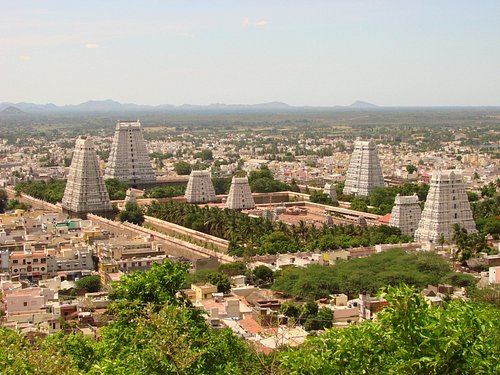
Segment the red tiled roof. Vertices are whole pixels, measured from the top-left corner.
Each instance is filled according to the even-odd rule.
[[[391,215],[389,212],[388,214],[386,214],[378,219],[379,222],[387,224],[389,223]]]
[[[256,321],[251,317],[244,317],[246,318],[239,320],[239,325],[246,331],[250,333],[256,334],[264,331],[263,327]]]

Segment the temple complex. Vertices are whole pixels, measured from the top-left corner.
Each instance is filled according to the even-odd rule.
[[[420,220],[421,216],[421,209],[419,203],[418,196],[415,194],[411,196],[402,196],[397,194],[390,218],[389,225],[399,228],[402,233],[413,236]]]
[[[108,192],[105,185],[98,159],[92,140],[88,137],[84,136],[80,136],[77,140],[62,201],[62,207],[64,212],[68,213],[70,217],[76,217],[85,218],[87,213],[92,213],[107,217],[112,216],[113,210]]]
[[[430,188],[418,228],[415,233],[415,240],[419,242],[427,242],[436,243],[442,239],[449,241],[453,240],[454,224],[457,224],[464,228],[470,233],[475,233],[477,231],[461,174],[455,170],[443,170],[434,173],[430,182]]]
[[[150,161],[140,122],[136,121],[131,122],[119,121],[116,126],[116,129],[106,170],[105,178],[115,178],[132,186],[152,184],[156,181],[156,177]]]
[[[247,177],[233,177],[231,185],[226,204],[227,208],[237,210],[254,208],[255,204]]]
[[[373,141],[366,141],[356,140],[354,144],[354,150],[351,157],[345,182],[343,193],[361,196],[368,196],[371,191],[375,188],[384,186],[384,181],[381,167],[377,152],[376,146]]]
[[[211,175],[210,171],[192,171],[190,175],[185,194],[186,201],[190,203],[204,203],[215,202],[216,199],[214,187],[211,180]]]

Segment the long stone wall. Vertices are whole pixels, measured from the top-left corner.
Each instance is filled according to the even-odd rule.
[[[132,233],[135,235],[149,235],[154,237],[155,239],[165,243],[167,247],[166,251],[168,255],[181,256],[200,263],[207,263],[207,258],[211,257],[215,258],[222,263],[226,263],[234,261],[233,257],[217,252],[177,238],[172,237],[167,234],[126,222],[124,223],[115,222],[97,215],[89,214],[88,219],[100,224],[102,227],[111,231],[120,233],[122,235],[126,235]]]
[[[210,235],[184,227],[176,224],[145,215],[145,221],[144,223],[162,232],[177,238],[186,238],[188,241],[200,246],[211,249],[218,252],[227,253],[229,245],[229,241]]]

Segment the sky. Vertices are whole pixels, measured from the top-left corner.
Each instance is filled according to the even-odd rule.
[[[124,103],[149,104],[250,104],[279,101],[294,105],[332,106],[350,104],[357,99],[385,106],[453,106],[500,105],[500,1],[390,0],[303,0],[211,0],[187,1],[152,0],[132,1],[122,0],[22,1],[0,0],[0,101],[66,104],[76,104],[89,100],[111,99]]]

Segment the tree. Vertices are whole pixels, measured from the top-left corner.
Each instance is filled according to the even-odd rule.
[[[132,301],[143,303],[152,303],[156,305],[169,304],[177,306],[183,306],[185,301],[176,297],[176,293],[181,289],[185,282],[189,265],[167,261],[162,264],[154,263],[148,272],[136,271],[122,277],[121,282],[115,284],[112,291],[109,295],[110,300],[123,300]]]
[[[413,174],[413,173],[418,171],[418,169],[415,165],[411,164],[408,164],[406,167],[406,169],[409,174]]]
[[[253,273],[254,279],[257,285],[267,284],[271,284],[273,280],[273,271],[268,267],[264,265],[260,265],[255,268],[254,267]]]
[[[376,321],[370,321],[341,329],[328,329],[319,336],[309,336],[304,345],[297,348],[286,348],[279,353],[278,358],[280,370],[290,374],[358,374],[364,373],[377,374],[454,374],[497,373],[500,369],[495,353],[499,351],[498,334],[500,323],[498,312],[493,309],[457,300],[446,303],[445,308],[428,305],[424,298],[410,287],[402,285],[397,287],[389,287],[383,295],[389,305],[378,313]]]
[[[352,200],[351,205],[351,209],[354,210],[359,211],[366,212],[368,208],[367,203],[365,198],[361,197],[356,197]]]
[[[203,161],[212,161],[213,159],[213,154],[211,150],[209,149],[205,149],[195,155],[196,158],[200,158]]]
[[[220,293],[228,293],[231,289],[231,284],[229,278],[227,274],[222,272],[212,272],[208,274],[208,282],[209,282],[214,285],[217,286],[217,291]]]
[[[126,221],[138,225],[142,225],[145,219],[144,214],[141,207],[137,203],[129,202],[125,206],[125,210],[121,211],[118,216],[119,220],[122,222]]]
[[[97,292],[101,289],[101,281],[99,276],[95,276],[91,275],[93,276],[85,276],[79,279],[75,282],[77,288],[80,289],[85,289],[88,293],[92,293]]]
[[[6,210],[18,210],[16,209],[24,210],[28,210],[30,209],[30,205],[27,204],[19,201],[18,199],[12,199],[8,201],[6,206],[5,207]]]
[[[111,201],[112,200],[121,200],[125,199],[126,193],[129,187],[126,183],[122,182],[115,178],[111,178],[113,179],[106,179],[105,182],[106,188],[110,196]]]
[[[174,168],[175,172],[179,175],[188,175],[191,173],[192,169],[191,165],[188,163],[183,161],[179,161],[179,162],[174,163]]]

